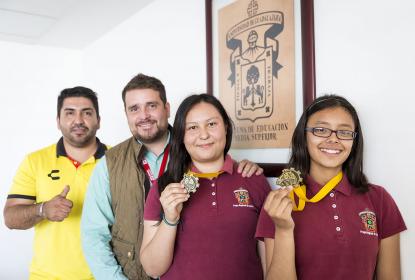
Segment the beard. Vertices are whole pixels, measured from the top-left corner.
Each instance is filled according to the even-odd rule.
[[[86,146],[92,142],[95,139],[96,135],[97,127],[93,127],[89,128],[85,126],[78,126],[84,128],[85,130],[85,134],[81,136],[77,136],[72,134],[72,129],[68,132],[62,130],[62,134],[71,145],[78,148],[82,148]]]
[[[137,140],[145,144],[150,144],[155,142],[163,138],[167,131],[167,126],[164,128],[158,127],[157,131],[155,133],[151,134],[141,134],[138,132],[135,133],[134,136]]]
[[[88,134],[81,138],[76,138],[71,136],[67,137],[66,138],[71,145],[78,148],[82,148],[86,146],[91,143],[94,138],[95,140],[95,134]]]

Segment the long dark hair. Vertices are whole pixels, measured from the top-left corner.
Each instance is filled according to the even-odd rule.
[[[292,150],[290,159],[288,165],[298,170],[303,174],[309,174],[310,166],[310,156],[307,147],[306,133],[305,129],[310,116],[319,111],[329,108],[341,107],[347,111],[352,117],[355,127],[356,137],[353,141],[351,152],[349,156],[342,166],[342,169],[351,184],[363,193],[368,191],[368,182],[363,170],[363,136],[359,119],[356,111],[349,101],[342,97],[337,95],[324,95],[314,100],[314,101],[303,113],[294,131],[292,139]]]
[[[232,139],[232,133],[233,129],[232,122],[219,100],[212,95],[204,94],[200,94],[198,95],[192,95],[183,100],[176,113],[174,124],[171,133],[171,144],[169,161],[166,172],[158,179],[158,183],[160,194],[169,183],[177,183],[181,181],[185,172],[187,172],[191,162],[191,158],[184,145],[184,139],[186,124],[186,118],[189,111],[196,105],[200,103],[208,103],[215,107],[218,111],[223,119],[226,130],[226,142],[224,150],[224,155],[226,155],[230,148]]]

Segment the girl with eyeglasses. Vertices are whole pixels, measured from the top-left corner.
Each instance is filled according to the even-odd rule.
[[[271,192],[268,196],[259,220],[256,237],[265,239],[267,275],[267,279],[401,279],[400,258],[400,246],[399,235],[406,227],[398,207],[388,192],[382,187],[369,183],[363,171],[363,137],[359,120],[356,110],[345,98],[335,95],[327,95],[318,98],[303,112],[292,138],[292,151],[289,163],[292,172],[299,171],[303,179],[298,186],[287,186]]]

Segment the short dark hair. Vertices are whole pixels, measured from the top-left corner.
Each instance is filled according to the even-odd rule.
[[[303,174],[309,174],[310,166],[310,157],[307,148],[306,132],[305,129],[310,116],[319,111],[329,108],[333,108],[340,107],[347,111],[352,117],[355,127],[356,137],[353,141],[351,152],[348,158],[343,164],[342,168],[351,184],[363,193],[368,191],[368,182],[363,170],[363,136],[358,115],[355,109],[351,103],[343,97],[332,94],[322,96],[314,100],[303,113],[294,131],[292,139],[292,150],[290,159],[288,165],[298,170]]]
[[[95,110],[98,118],[100,117],[99,112],[98,100],[97,95],[95,92],[88,88],[80,86],[75,87],[63,89],[58,97],[57,104],[57,115],[58,119],[60,116],[60,112],[62,108],[64,100],[67,98],[72,97],[83,97],[89,99],[92,103]]]
[[[207,103],[213,105],[218,111],[223,119],[226,130],[226,142],[224,150],[224,155],[226,155],[230,148],[232,142],[233,124],[231,119],[223,106],[217,98],[212,95],[206,94],[201,94],[197,95],[192,95],[183,100],[176,113],[174,124],[172,129],[170,154],[169,161],[166,172],[160,177],[158,181],[160,192],[161,193],[168,184],[174,182],[181,182],[183,175],[189,167],[191,162],[191,158],[184,144],[184,138],[186,126],[186,118],[190,110],[196,105],[202,103]]]
[[[122,98],[125,108],[125,101],[126,93],[131,90],[138,89],[152,89],[158,92],[161,100],[162,100],[163,104],[165,105],[167,101],[165,88],[161,81],[159,79],[139,73],[129,81],[122,91]]]

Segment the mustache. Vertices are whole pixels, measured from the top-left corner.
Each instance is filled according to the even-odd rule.
[[[156,121],[152,119],[146,119],[144,120],[143,120],[136,122],[137,127],[139,125],[150,123],[155,123]]]
[[[89,128],[82,124],[76,124],[72,126],[71,129],[71,130],[78,129],[83,129],[88,130]]]

